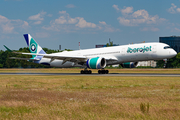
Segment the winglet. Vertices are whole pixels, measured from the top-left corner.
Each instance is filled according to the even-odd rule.
[[[7,50],[7,51],[12,52],[14,52],[7,47],[8,46],[3,45]]]

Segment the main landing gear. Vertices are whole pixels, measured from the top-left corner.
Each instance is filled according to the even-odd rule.
[[[90,70],[84,69],[86,70],[81,70],[81,74],[91,74],[93,72]]]
[[[81,70],[81,72],[79,73],[84,74],[92,74],[92,71],[90,70],[84,69],[86,70]],[[98,74],[108,74],[110,72],[107,70],[101,69],[103,70],[98,70]]]
[[[108,74],[110,72],[107,70],[101,69],[103,70],[98,70],[98,73],[101,74]]]

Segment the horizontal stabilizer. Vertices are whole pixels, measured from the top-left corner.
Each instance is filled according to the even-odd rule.
[[[7,47],[8,46],[3,45],[6,49],[7,51],[18,54],[23,54],[21,52],[17,52],[12,50]]]
[[[7,50],[7,51],[12,52],[14,52],[7,47],[8,46],[3,45]]]

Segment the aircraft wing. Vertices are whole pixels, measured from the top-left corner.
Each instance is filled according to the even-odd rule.
[[[68,58],[76,59],[80,59],[84,60],[85,59],[89,59],[85,56],[71,56],[73,55],[69,56],[60,55],[48,54],[42,54],[28,53],[21,53],[19,54],[32,55],[43,56],[43,58],[51,58],[58,59],[62,60]],[[112,56],[106,56],[108,57],[103,57],[108,61],[117,61],[118,59],[116,57]]]
[[[118,59],[116,57],[112,56],[105,56],[104,59],[105,57],[106,61],[118,61]]]
[[[32,55],[43,56],[43,58],[48,58],[52,60],[50,62],[54,61],[55,59],[62,60],[63,60],[63,65],[66,61],[77,62],[86,62],[87,59],[89,59],[85,56],[71,56],[73,55],[69,56],[65,55],[49,54],[42,54],[32,53],[28,53],[16,52],[11,50],[6,46],[4,45],[5,48],[10,52],[12,52],[18,54]],[[32,58],[34,59],[30,58],[22,58],[10,57],[10,59],[14,59],[25,60],[37,61],[41,59],[35,58],[37,59]],[[116,61],[118,60],[116,57],[112,56],[105,56],[104,58],[108,61],[113,61],[111,62]]]
[[[56,59],[60,60],[69,61],[78,60],[82,62],[86,61],[88,58],[85,56],[71,56],[73,55],[69,56],[63,55],[49,54],[42,54],[28,53],[17,53],[19,54],[32,55],[43,56],[43,58],[47,58],[51,59],[51,62]],[[118,59],[116,57],[112,56],[105,56],[107,57],[103,57],[108,61],[117,61]]]
[[[17,54],[32,55],[43,56],[43,58],[47,58],[51,59],[50,63],[51,62],[56,59],[60,60],[64,60],[64,62],[67,61],[76,61],[77,60],[82,62],[86,60],[87,58],[84,56],[71,56],[73,55],[69,56],[63,55],[49,54],[42,54],[28,53],[17,53]]]
[[[19,58],[15,57],[11,57],[8,59],[13,59],[24,60],[37,61],[41,59],[37,59],[27,58]]]

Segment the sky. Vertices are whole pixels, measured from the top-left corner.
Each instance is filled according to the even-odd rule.
[[[93,48],[98,44],[105,44],[109,42],[109,37],[114,44],[124,45],[126,44],[146,42],[159,42],[159,37],[170,36],[180,36],[180,0],[87,0],[19,0],[0,0],[0,50],[6,50],[3,46],[4,44],[13,50],[17,50],[20,48],[27,47],[26,43],[24,39],[23,34],[30,34],[38,42],[40,46],[55,50],[59,49],[59,45],[61,45],[61,49],[70,49],[75,50],[79,49],[79,41],[82,49]]]

